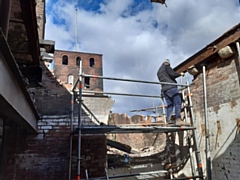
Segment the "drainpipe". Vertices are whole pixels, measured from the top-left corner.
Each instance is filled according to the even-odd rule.
[[[204,101],[204,112],[205,112],[204,114],[205,118],[204,116],[205,122],[205,129],[206,133],[205,138],[206,158],[206,162],[207,178],[208,180],[212,180],[211,166],[211,162],[210,147],[210,141],[209,137],[210,139],[209,130],[208,118],[207,107],[207,99],[206,82],[206,70],[205,65],[202,66],[203,70],[203,85]]]

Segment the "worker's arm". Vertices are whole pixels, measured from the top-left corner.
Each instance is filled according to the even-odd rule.
[[[181,74],[174,71],[170,66],[166,66],[166,70],[170,77],[174,79],[181,76]]]

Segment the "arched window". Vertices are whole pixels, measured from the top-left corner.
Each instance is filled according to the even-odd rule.
[[[62,57],[62,64],[64,65],[68,65],[68,57],[69,56],[65,55],[63,56]]]
[[[85,77],[84,80],[84,87],[86,88],[90,88],[90,78],[89,77]]]
[[[77,57],[76,60],[76,66],[80,66],[81,57]]]
[[[70,74],[69,76],[68,74],[68,84],[73,84],[74,82],[74,76]]]
[[[90,58],[89,63],[90,63],[90,67],[93,67],[94,65],[94,58]]]

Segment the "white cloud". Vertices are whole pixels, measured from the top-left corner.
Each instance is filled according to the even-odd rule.
[[[149,0],[136,1],[132,0],[106,0],[99,5],[98,11],[87,11],[83,8],[78,8],[77,15],[78,51],[97,53],[103,54],[103,68],[104,76],[144,80],[157,81],[156,73],[163,59],[168,58],[171,60],[173,66],[175,66],[204,47],[233,26],[239,23],[240,16],[239,9],[235,0],[190,0],[186,1],[180,0],[167,0],[167,8],[161,4],[155,3],[151,4]],[[74,50],[75,44],[75,29],[76,13],[75,9],[77,5],[75,1],[69,1],[59,0],[53,3],[49,0],[47,1],[48,7],[46,29],[46,39],[56,40],[56,49]],[[104,81],[104,90],[107,92],[115,92],[145,94],[159,95],[160,91],[159,85],[138,84],[126,83],[111,81]],[[157,106],[161,101],[150,98],[144,98],[112,96],[116,101],[113,111],[117,112],[126,113],[133,109],[144,108],[152,106],[153,101]],[[149,4],[153,8],[146,8],[138,11],[142,6],[132,8],[133,3],[142,3]],[[97,2],[86,1],[88,4]]]

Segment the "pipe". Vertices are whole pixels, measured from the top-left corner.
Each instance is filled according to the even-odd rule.
[[[70,128],[70,132],[74,131],[73,130],[73,118],[74,114],[73,116],[74,110],[74,94],[72,90],[71,95],[71,113]],[[72,142],[73,138],[71,134],[70,139],[70,146],[69,161],[69,180],[71,180],[71,173],[72,167],[71,169],[72,159]]]
[[[189,152],[190,162],[192,174],[193,178],[194,177],[196,173],[195,171],[193,158],[192,155],[191,137],[189,136],[191,136],[189,131],[187,131],[187,143],[189,147]],[[187,98],[185,95],[185,89],[182,89],[181,91],[183,100],[184,110],[184,118],[187,123],[188,116],[187,113],[187,104],[188,106],[187,102],[186,104]],[[181,83],[183,83],[183,77],[181,77]]]
[[[164,99],[163,97],[159,98],[161,99],[162,107],[163,115],[164,123],[166,124],[167,123],[166,116],[166,111]]]
[[[209,130],[208,118],[207,107],[207,99],[206,82],[206,70],[205,66],[201,67],[203,68],[203,87],[204,103],[204,110],[205,114],[204,112],[205,126],[206,134],[205,139],[206,155],[206,164],[207,176],[208,180],[212,180],[211,171],[211,162],[210,147]]]
[[[236,42],[237,51],[238,53],[238,57],[240,57],[240,51],[239,42]]]
[[[150,84],[160,84],[171,85],[180,86],[187,87],[191,85],[181,84],[173,83],[163,82],[159,82],[145,81],[139,80],[129,79],[119,78],[107,77],[101,76],[91,75],[83,74],[82,77],[97,78],[101,79],[114,80],[122,81],[133,82],[145,83]]]
[[[198,173],[200,177],[204,177],[203,176],[203,174],[202,165],[200,153],[199,146],[197,140],[197,136],[196,131],[193,130],[192,132],[193,134],[193,140],[195,145],[196,151],[195,150],[195,155],[197,162]],[[193,111],[193,105],[191,97],[190,96],[189,99],[189,103],[190,117],[191,123],[194,128],[195,126]],[[187,90],[188,92],[187,93],[191,96],[191,93],[190,88],[188,85]],[[186,78],[187,80],[187,84],[189,85],[189,79],[187,74]],[[200,178],[202,179],[204,178]]]
[[[146,97],[157,98],[161,98],[161,96],[149,95],[137,94],[119,93],[108,92],[94,91],[84,91],[84,93],[92,93],[101,94],[116,95],[131,96]]]
[[[77,173],[76,180],[80,180],[81,164],[80,160],[81,158],[81,118],[82,110],[81,106],[82,102],[82,75],[81,77],[82,71],[82,62],[80,59],[79,74],[79,88],[78,105],[78,151],[77,156],[78,154],[77,159]]]

